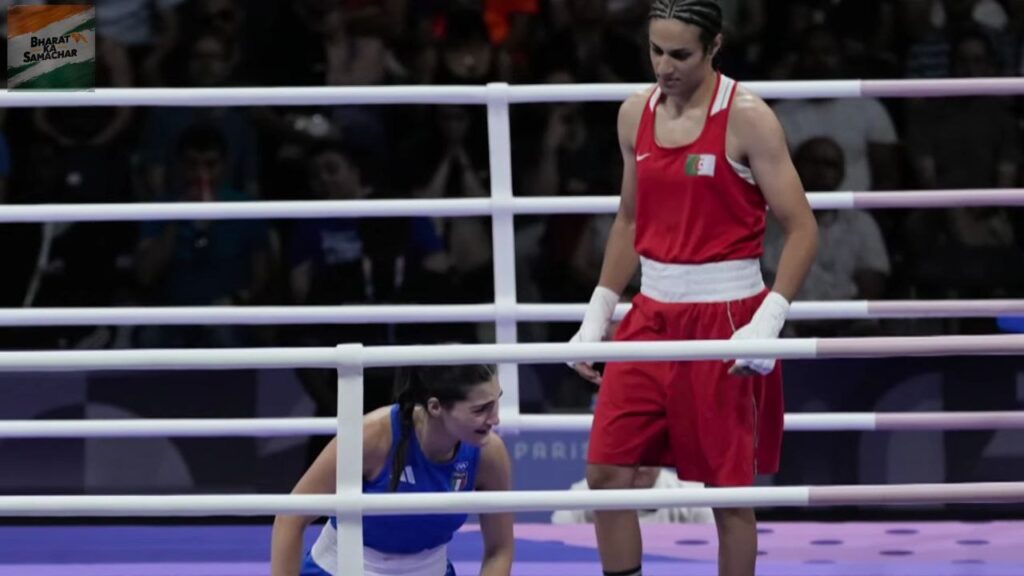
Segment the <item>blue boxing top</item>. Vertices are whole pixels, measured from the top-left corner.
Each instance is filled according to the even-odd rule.
[[[467,520],[468,514],[424,515],[367,516],[363,518],[364,546],[388,554],[413,554],[449,543],[455,533]],[[426,493],[471,491],[475,485],[480,452],[479,447],[461,443],[452,459],[444,463],[434,463],[426,458],[415,435],[412,431],[407,446],[406,465],[397,489],[398,493]],[[398,404],[391,407],[390,415],[393,441],[385,466],[375,479],[363,482],[363,493],[389,493],[394,452],[400,443],[402,433]],[[331,522],[336,528],[336,519],[332,517]]]

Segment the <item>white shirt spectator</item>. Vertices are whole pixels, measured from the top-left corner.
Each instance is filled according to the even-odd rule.
[[[870,144],[888,145],[897,144],[898,138],[891,117],[879,100],[871,98],[814,100],[786,100],[775,105],[774,109],[785,131],[790,150],[794,150],[809,139],[817,137],[828,137],[837,142],[843,151],[845,160],[845,178],[838,189],[845,191],[866,191],[872,189],[871,166],[868,152]]]
[[[819,219],[819,247],[817,257],[798,296],[801,300],[847,300],[857,297],[856,272],[863,270],[889,275],[891,271],[886,245],[877,223],[869,213],[861,210],[841,210],[831,213],[828,217]],[[775,275],[785,239],[783,231],[775,219],[769,218],[765,241],[765,250],[762,260],[763,269]]]

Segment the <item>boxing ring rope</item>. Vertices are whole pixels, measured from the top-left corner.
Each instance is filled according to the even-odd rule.
[[[335,435],[337,422],[332,418],[302,417],[278,418],[186,418],[164,419],[54,420],[0,420],[0,439],[166,438],[171,437],[256,437],[260,438]],[[790,432],[1006,430],[1024,430],[1024,412],[989,412],[823,413],[793,413],[785,415],[785,431]],[[498,428],[499,432],[589,432],[593,416],[585,414],[521,414],[516,422],[503,422]]]
[[[493,83],[486,86],[367,86],[321,87],[177,88],[101,88],[88,92],[32,92],[10,91],[0,92],[0,107],[163,106],[181,106],[185,100],[188,106],[323,106],[348,105],[447,104],[455,105],[490,104],[495,92],[507,92],[507,103],[521,103],[620,101],[632,93],[645,88],[650,84],[615,83],[562,85],[550,84],[509,86],[503,83]],[[749,89],[766,99],[808,98],[910,98],[1019,95],[1024,92],[1024,78],[991,78],[884,80],[768,81],[743,82]]]
[[[1024,350],[1024,335],[993,335],[989,336],[956,336],[758,340],[741,341],[721,340],[666,342],[610,342],[591,344],[505,344],[361,347],[353,344],[334,348],[283,348],[0,352],[0,371],[97,371],[174,369],[335,368],[342,359],[338,350],[357,348],[361,367],[381,367],[414,364],[452,364],[482,362],[560,362],[568,360],[606,360],[719,359],[728,357],[821,358],[952,355],[957,354],[984,355],[1017,354]],[[163,428],[171,433],[184,435],[192,425],[206,427],[193,431],[197,434],[280,435],[298,433],[328,433],[325,419],[268,419],[265,426],[255,424],[260,420],[179,420],[119,422],[0,422],[0,437],[26,437],[36,432],[51,438],[70,434],[76,429],[93,436],[150,435]],[[787,430],[967,429],[1022,426],[1024,413],[887,414],[787,414]],[[589,426],[589,416],[557,415],[520,415],[504,425],[517,430],[539,429],[584,430]]]
[[[613,214],[618,210],[619,197],[613,196],[554,197],[518,197],[503,201],[484,198],[345,200],[217,202],[0,205],[0,223],[209,220],[358,218],[491,216],[495,214],[526,215],[571,214]],[[949,190],[860,192],[856,191],[810,192],[806,195],[813,210],[934,208],[957,207],[1024,206],[1024,188],[1007,189],[953,189]]]
[[[362,516],[368,514],[483,512],[566,509],[655,508],[670,506],[793,506],[957,502],[1024,502],[1024,483],[710,489],[702,491],[497,492],[419,495],[361,495],[363,368],[420,364],[498,363],[508,408],[501,418],[521,426],[530,420],[519,415],[517,363],[538,362],[748,358],[843,358],[850,357],[1021,354],[1024,337],[1006,335],[909,338],[812,339],[574,344],[515,344],[518,307],[515,290],[514,216],[518,214],[614,213],[617,197],[563,198],[514,198],[512,192],[509,105],[522,102],[619,101],[647,85],[631,84],[509,86],[499,82],[485,86],[437,86],[189,89],[100,89],[93,92],[0,92],[0,107],[131,106],[289,106],[361,104],[486,104],[492,197],[481,199],[226,204],[169,204],[9,206],[0,208],[0,222],[360,217],[389,216],[492,216],[495,303],[475,312],[494,316],[498,345],[378,347],[345,344],[336,348],[0,352],[0,371],[309,368],[338,369],[338,415],[334,421],[339,453],[335,496],[143,496],[0,497],[0,515],[242,515],[288,512],[338,515],[338,567],[345,573],[359,573],[362,567]],[[858,80],[746,83],[764,98],[935,97],[1024,94],[1024,78],[978,78],[888,81]],[[815,209],[939,207],[1024,204],[1021,189],[908,192],[834,192],[809,195]],[[872,417],[876,426],[978,426],[977,415],[929,415],[834,415],[831,425],[847,417],[846,425],[864,425]],[[958,303],[890,303],[874,310],[880,314],[992,314],[998,305]],[[581,426],[583,422],[560,416],[547,426]],[[1015,415],[1006,413],[1002,425],[1019,426]],[[1003,300],[1001,304],[1016,311],[1017,302]],[[89,311],[70,310],[66,320]]]
[[[579,491],[498,491],[418,494],[410,493],[335,495],[186,495],[136,496],[0,496],[0,516],[52,517],[241,516],[261,516],[277,514],[328,515],[386,515],[523,512],[588,509],[592,510],[647,509],[674,507],[806,507],[877,504],[896,505],[917,505],[947,503],[1016,503],[1024,501],[1024,482],[992,483],[806,486],[735,488],[710,488],[695,490],[664,489]]]
[[[899,357],[925,357],[959,355],[1015,355],[1024,353],[1024,334],[950,336],[827,338],[570,343],[462,344],[363,347],[360,343],[336,347],[92,350],[48,351],[0,351],[0,372],[30,371],[41,372],[74,371],[183,370],[197,369],[214,370],[336,368],[353,362],[339,359],[344,349],[358,349],[360,368],[376,368],[415,365],[455,365],[479,363],[553,363],[592,361],[720,360],[740,357],[785,359]]]
[[[89,326],[182,325],[264,325],[393,324],[494,322],[497,318],[497,307],[492,304],[454,304],[450,305],[349,305],[327,306],[245,306],[69,308],[0,308],[0,326]],[[899,318],[973,318],[1024,315],[1024,299],[987,300],[908,300],[796,301],[790,307],[789,321]],[[516,304],[511,317],[520,322],[576,322],[582,319],[586,309],[586,304]],[[631,304],[619,304],[612,319],[620,319],[631,309]]]

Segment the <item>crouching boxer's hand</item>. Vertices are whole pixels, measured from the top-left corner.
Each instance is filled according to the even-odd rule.
[[[790,304],[783,296],[775,292],[771,292],[766,297],[752,318],[750,322],[736,331],[732,336],[731,340],[752,339],[778,339],[788,314]],[[757,374],[766,375],[772,372],[776,363],[775,359],[736,359],[734,364],[730,367],[729,375],[750,376]]]
[[[580,328],[569,342],[574,343],[592,343],[604,341],[616,305],[621,297],[613,291],[602,286],[597,286],[593,293]],[[585,379],[597,385],[601,384],[601,375],[593,366],[593,362],[568,363],[574,369]]]

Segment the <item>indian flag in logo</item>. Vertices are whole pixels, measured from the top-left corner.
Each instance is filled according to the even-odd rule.
[[[691,154],[687,156],[686,165],[686,174],[693,176],[714,176],[715,170],[715,166],[716,156],[709,154]]]
[[[90,89],[95,87],[95,7],[88,5],[25,5],[8,7],[8,61],[7,76],[9,89]]]

